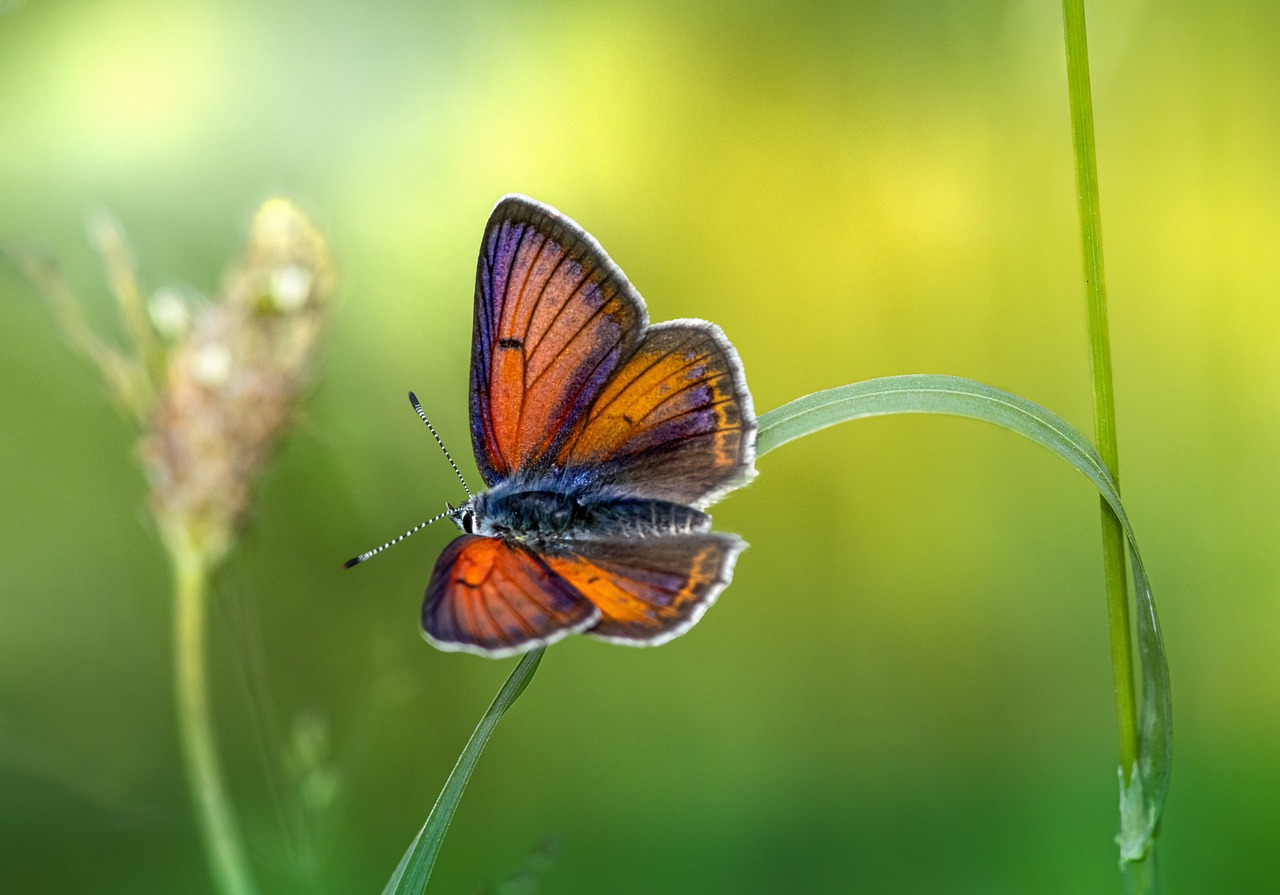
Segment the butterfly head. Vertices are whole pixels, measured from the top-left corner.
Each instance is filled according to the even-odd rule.
[[[477,516],[474,498],[456,507],[451,504],[447,504],[447,516],[462,532],[469,534],[475,533],[477,528],[476,521]]]
[[[471,496],[465,503],[455,506],[447,504],[446,515],[463,533],[496,538],[510,533],[508,527],[498,524],[501,520],[495,518],[495,510],[489,491]]]

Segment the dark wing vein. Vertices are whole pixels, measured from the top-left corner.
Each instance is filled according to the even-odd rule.
[[[708,379],[691,380],[688,384],[661,397],[654,405],[637,423],[650,417],[659,412],[663,406],[689,391],[696,388],[710,385],[714,380]],[[669,417],[673,419],[691,410],[704,409],[733,401],[734,395],[724,399],[701,403],[696,406]],[[660,424],[663,420],[658,420],[654,424]]]
[[[539,632],[522,612],[518,611],[510,599],[500,589],[495,591],[497,597],[504,602],[521,627],[529,637],[539,637]],[[532,602],[536,602],[528,591],[516,587],[516,582],[512,581],[512,590],[519,590],[520,594],[527,598]]]
[[[546,235],[540,234],[544,236],[527,267],[524,276],[510,319],[514,323],[521,308],[530,277],[533,273],[544,248],[550,240]],[[521,365],[522,383],[516,429],[518,442],[524,430],[523,422],[529,389],[528,376],[528,355],[525,353],[525,362]],[[534,301],[535,311],[539,301],[545,292],[546,284],[544,283],[538,293],[538,297]],[[527,335],[527,327],[522,335]],[[523,347],[523,336],[521,340]]]
[[[543,334],[539,338],[536,344],[530,348],[529,355],[531,357],[536,354],[542,345],[554,330],[559,319],[565,310],[578,296],[581,289],[591,279],[591,272],[578,262],[580,268],[583,272],[580,279],[570,292],[566,300],[556,311]],[[567,252],[558,264],[552,275],[553,277],[565,260],[570,260]]]
[[[641,369],[626,382],[626,384],[620,387],[614,400],[606,404],[600,404],[593,406],[586,418],[582,426],[575,435],[573,442],[568,447],[569,454],[575,451],[581,438],[587,427],[587,425],[601,416],[610,405],[616,401],[621,399],[628,389],[648,372],[665,358],[668,354],[659,354],[649,363]],[[680,369],[677,373],[682,372],[702,361],[696,359]],[[611,382],[606,385],[606,389],[616,386],[618,382]],[[664,398],[664,402],[678,393],[678,392]],[[633,437],[633,434],[639,434],[633,430],[627,437]],[[620,372],[625,366],[625,360],[620,366]],[[696,381],[685,388],[699,384]],[[652,410],[646,414],[646,418],[652,413]],[[645,429],[639,431],[648,431],[649,426]],[[649,389],[644,394],[648,394]],[[670,417],[673,419],[677,417]]]
[[[581,439],[589,424],[599,416],[607,405],[592,407],[578,428],[571,443],[565,445],[565,450],[570,454],[575,452]],[[660,361],[661,357],[656,358],[628,381],[619,391],[619,397],[637,379]],[[623,359],[619,362],[618,372],[624,371],[627,361]],[[601,390],[612,387],[615,383],[607,382]],[[580,389],[578,395],[582,394]]]
[[[534,386],[556,366],[558,359],[562,358],[569,346],[591,326],[603,312],[609,301],[607,297],[601,304],[582,325],[561,347],[556,353],[556,360],[551,361],[540,373],[536,375],[531,385]],[[583,388],[590,377],[582,377]],[[581,392],[581,387],[574,399],[575,403]],[[591,372],[593,373],[598,369],[599,363]]]
[[[514,321],[518,316],[528,288],[529,280],[536,268],[537,262],[550,239],[544,234],[536,234],[542,237],[542,241],[534,253],[527,266],[515,302],[510,319]]]
[[[497,441],[497,437],[493,427],[491,408],[492,397],[488,377],[477,371],[473,376],[472,387],[479,394],[482,405],[480,416],[481,425],[489,455],[500,460],[502,456]]]
[[[653,357],[651,361],[633,375],[623,384],[618,380],[611,381],[607,387],[618,387],[617,394],[619,398],[637,381],[661,362],[666,355],[660,354]],[[593,407],[586,421],[596,420],[610,404],[601,404]],[[625,361],[619,370],[620,374],[625,368]],[[637,347],[637,351],[642,350],[643,346]]]
[[[645,414],[646,418],[654,413],[664,404],[692,388],[712,382],[711,378],[691,380],[678,389],[664,396]],[[699,358],[688,363],[647,389],[642,394],[650,394],[658,387],[701,363],[706,363],[705,359]],[[724,374],[717,374],[716,378],[722,378]]]
[[[487,370],[491,364],[492,344],[496,322],[495,294],[493,280],[495,272],[494,261],[491,251],[487,251],[482,257],[487,271],[481,278],[483,294],[482,309],[479,316],[482,326],[480,344],[482,366]]]
[[[733,402],[732,397],[690,408],[656,421],[644,427],[631,430],[628,434],[628,440],[639,436],[667,423],[675,421],[685,416],[706,411]],[[712,434],[731,430],[727,427],[716,427],[706,431],[692,434]]]
[[[614,353],[613,349],[603,355],[591,369],[589,373],[583,377],[571,401],[567,404],[568,408],[573,408],[600,367],[608,361]],[[547,452],[548,457],[558,456],[564,449],[564,443],[570,433],[569,430],[565,430],[553,440]],[[574,428],[575,434],[575,445],[585,426],[585,421],[580,421]]]
[[[725,432],[739,431],[743,428],[739,425],[732,425],[710,431],[690,433],[665,440],[660,444],[652,446],[624,456],[632,459],[642,457],[657,452],[664,452],[668,450],[674,445],[698,438],[707,438]]]

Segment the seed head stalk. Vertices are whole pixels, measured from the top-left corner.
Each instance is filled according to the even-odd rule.
[[[104,213],[91,221],[90,236],[103,258],[127,343],[121,347],[98,335],[54,264],[29,253],[12,251],[15,261],[47,300],[70,347],[95,366],[108,397],[139,427],[139,455],[149,486],[149,505],[170,560],[174,582],[173,648],[176,709],[183,763],[210,868],[221,895],[254,895],[250,866],[218,762],[207,672],[207,607],[211,574],[232,551],[252,505],[252,487],[291,424],[315,362],[336,277],[325,241],[295,205],[279,197],[265,203],[254,217],[247,248],[217,297],[192,299],[176,291],[161,289],[149,295],[140,287],[134,260],[119,223]]]
[[[214,737],[207,676],[206,637],[206,608],[210,568],[204,549],[191,537],[172,536],[166,539],[174,574],[173,654],[176,707],[184,767],[210,868],[222,895],[252,895],[255,891],[240,834],[221,774]]]

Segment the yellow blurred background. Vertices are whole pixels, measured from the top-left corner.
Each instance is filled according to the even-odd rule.
[[[953,372],[1018,392],[1092,429],[1060,12],[1055,2],[599,3],[53,2],[0,1],[0,238],[54,254],[102,327],[113,326],[111,302],[83,226],[104,207],[125,224],[147,285],[214,293],[261,199],[287,193],[317,218],[341,265],[342,289],[317,387],[261,488],[244,544],[217,582],[212,653],[219,742],[264,891],[336,893],[380,891],[510,664],[435,652],[418,635],[420,593],[448,530],[438,526],[352,573],[339,564],[460,498],[457,482],[404,399],[413,388],[474,483],[465,419],[472,288],[481,227],[499,196],[520,191],[556,206],[594,233],[646,297],[654,320],[698,316],[717,321],[741,351],[758,411],[825,387],[901,372]],[[694,631],[660,650],[634,651],[577,638],[555,647],[486,752],[444,846],[433,889],[484,892],[550,836],[559,844],[542,891],[571,893],[1116,892],[1116,751],[1095,495],[1085,480],[1043,449],[1000,430],[957,419],[912,417],[862,421],[799,441],[762,460],[760,478],[716,509],[717,527],[748,539],[733,585]],[[1089,20],[1124,491],[1162,611],[1175,691],[1174,778],[1160,846],[1169,892],[1280,892],[1280,561],[1280,105],[1280,4],[1091,3]],[[183,783],[170,702],[168,573],[145,504],[130,424],[110,409],[90,368],[69,355],[45,306],[10,266],[0,266],[0,495],[0,888],[14,892],[211,892]],[[299,760],[337,794],[321,811],[297,771]]]

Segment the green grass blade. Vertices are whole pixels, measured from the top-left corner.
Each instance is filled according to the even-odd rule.
[[[796,400],[760,416],[757,449],[759,457],[787,442],[838,423],[859,418],[900,413],[936,413],[968,417],[996,424],[1048,447],[1091,480],[1121,522],[1128,541],[1137,607],[1136,625],[1143,684],[1140,711],[1140,742],[1137,777],[1128,788],[1122,788],[1121,826],[1119,840],[1122,861],[1138,861],[1152,844],[1169,784],[1171,747],[1171,700],[1167,663],[1153,598],[1134,532],[1112,476],[1090,441],[1063,418],[1024,398],[969,379],[943,375],[917,374],[876,379],[826,390]]]
[[[425,890],[445,835],[469,778],[484,748],[502,716],[515,702],[530,682],[545,651],[539,648],[525,655],[500,690],[476,728],[450,774],[423,827],[409,847],[383,891],[383,895],[418,895]]]
[[[1153,839],[1168,785],[1171,738],[1171,706],[1167,666],[1152,594],[1133,531],[1111,474],[1089,441],[1066,420],[1024,398],[971,380],[944,375],[909,375],[867,381],[812,394],[760,416],[757,449],[759,457],[789,441],[847,420],[898,413],[938,413],[968,417],[993,423],[1027,437],[1049,448],[1089,478],[1120,519],[1130,546],[1134,584],[1138,604],[1137,625],[1143,681],[1142,730],[1139,771],[1132,786],[1123,793],[1120,842],[1124,860],[1143,855]],[[467,781],[499,720],[528,685],[544,653],[540,648],[525,656],[498,693],[459,758],[427,820],[383,890],[383,895],[416,895],[424,891],[448,827]]]

